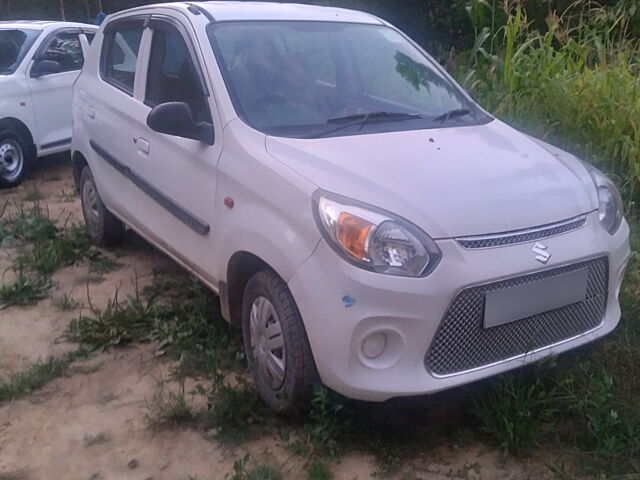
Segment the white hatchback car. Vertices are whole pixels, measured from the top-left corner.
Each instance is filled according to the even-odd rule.
[[[379,402],[392,397],[434,392],[484,378],[587,343],[612,331],[621,317],[618,296],[629,253],[628,230],[617,189],[601,172],[557,148],[522,134],[483,111],[434,60],[397,29],[370,14],[340,9],[288,4],[213,2],[168,4],[136,8],[108,17],[98,34],[74,91],[73,171],[81,195],[88,232],[99,245],[115,241],[126,224],[218,291],[224,317],[233,324],[242,325],[247,359],[261,396],[274,408],[287,409],[306,396],[316,380],[349,397]]]
[[[71,141],[71,109],[72,87],[82,68],[89,44],[98,28],[94,26],[67,22],[20,21],[16,22],[0,22],[0,185],[15,186],[21,182],[30,164],[37,157],[69,150]]]

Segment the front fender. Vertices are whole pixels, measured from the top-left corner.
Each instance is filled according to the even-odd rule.
[[[236,252],[248,252],[258,257],[272,268],[286,281],[292,277],[295,271],[312,253],[321,237],[313,219],[311,195],[317,187],[269,155],[264,147],[265,136],[238,121],[230,123],[237,128],[225,128],[224,150],[218,163],[216,198],[216,224],[213,233],[216,237],[216,278],[226,282],[228,262]],[[232,209],[225,205],[225,199],[233,199]]]
[[[5,78],[0,81],[0,121],[5,120],[16,121],[23,124],[29,131],[35,144],[39,144],[37,136],[37,127],[29,87],[25,78],[17,73],[9,77]]]

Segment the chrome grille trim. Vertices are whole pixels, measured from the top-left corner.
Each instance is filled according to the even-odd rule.
[[[434,376],[440,378],[463,374],[527,356],[591,333],[602,326],[608,298],[609,267],[607,256],[593,259],[487,284],[467,288],[458,293],[451,304],[438,328],[425,357],[425,367]],[[586,298],[582,301],[492,328],[484,329],[484,295],[490,291],[533,282],[577,270],[582,268],[589,268]]]
[[[518,230],[497,234],[475,236],[459,237],[455,239],[460,245],[466,249],[477,249],[498,247],[530,242],[566,233],[581,228],[586,224],[587,218],[587,214],[583,214],[560,222],[527,229]]]

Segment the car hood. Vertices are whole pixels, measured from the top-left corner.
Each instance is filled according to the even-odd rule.
[[[421,227],[435,239],[503,232],[548,224],[597,209],[593,183],[584,165],[574,156],[525,135],[497,120],[480,126],[419,130],[315,139],[297,139],[267,136],[266,148],[271,155],[322,189],[385,209],[403,217]]]

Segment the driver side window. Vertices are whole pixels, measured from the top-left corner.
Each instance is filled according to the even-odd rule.
[[[200,80],[187,45],[181,34],[171,26],[163,24],[163,27],[155,29],[153,34],[147,80],[145,103],[152,107],[168,102],[183,102],[189,104],[196,122],[212,122],[207,99],[204,94]]]
[[[40,55],[40,59],[54,61],[60,64],[61,69],[60,72],[76,71],[81,69],[83,65],[84,59],[80,42],[79,35],[74,33],[58,33],[50,40],[44,52]]]

